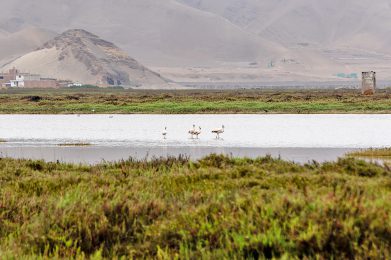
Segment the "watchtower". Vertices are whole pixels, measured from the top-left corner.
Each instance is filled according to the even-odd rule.
[[[365,95],[373,95],[375,94],[376,86],[376,72],[372,71],[368,72],[363,72],[362,75],[362,94]]]

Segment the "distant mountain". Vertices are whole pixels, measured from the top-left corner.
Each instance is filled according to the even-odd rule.
[[[30,27],[22,18],[18,17],[14,17],[0,21],[0,30],[6,31],[10,33],[14,33]]]
[[[251,62],[255,60],[263,60],[267,62],[272,56],[279,56],[287,50],[279,44],[270,42],[246,31],[219,15],[199,10],[173,0],[123,0],[119,1],[107,0],[69,0],[65,1],[55,0],[4,0],[0,9],[0,25],[2,20],[11,27],[16,27],[24,23],[61,32],[73,28],[83,28],[115,43],[142,63],[151,66],[191,66],[218,65],[229,62]],[[14,19],[17,14],[18,19]]]
[[[388,42],[391,38],[389,35],[391,23],[391,0],[378,0],[374,1],[368,0],[295,0],[201,0],[177,0],[177,1],[203,11],[212,13],[221,16],[247,31],[287,46],[299,43],[318,44],[331,47],[348,43],[350,47],[361,47],[378,49],[384,42]],[[379,44],[372,45],[376,39]],[[381,50],[391,52],[389,48]],[[361,41],[354,41],[361,37]]]
[[[13,47],[1,42],[1,35],[11,35],[32,26],[59,33],[72,28],[81,28],[94,33],[116,44],[134,58],[147,66],[163,73],[171,79],[185,81],[229,81],[233,80],[242,81],[310,81],[358,80],[349,76],[359,75],[361,71],[377,70],[379,79],[391,80],[391,29],[391,0],[262,0],[67,0],[3,0],[0,10],[0,45],[0,61],[9,52],[13,57],[22,51],[14,53],[7,51]],[[10,42],[16,45],[29,42],[24,40]],[[204,71],[212,68],[222,68],[219,70]],[[244,68],[244,72],[236,68]]]
[[[179,2],[201,11],[215,14],[227,20],[249,33],[279,44],[290,50],[283,60],[294,59],[298,66],[287,66],[281,63],[275,62],[276,66],[281,66],[285,71],[293,73],[303,72],[303,75],[320,75],[325,78],[333,79],[337,75],[349,72],[354,72],[358,74],[362,71],[371,70],[377,70],[379,78],[391,80],[391,51],[389,47],[391,43],[391,0],[326,0],[194,0],[176,0]]]
[[[90,33],[84,30],[69,30],[49,41],[36,50],[25,55],[9,63],[1,69],[4,70],[15,67],[22,71],[36,73],[40,74],[46,77],[50,77],[59,79],[76,81],[87,84],[95,84],[101,86],[115,86],[120,85],[128,87],[161,88],[168,87],[168,83],[162,77],[143,66],[135,60],[129,57],[128,54],[117,47],[112,43],[101,39],[97,36]]]
[[[2,37],[2,38],[8,35],[10,33],[6,31],[5,30],[0,28],[0,37]]]
[[[44,43],[56,36],[56,33],[46,30],[33,27],[27,27],[16,32],[10,32],[0,28],[0,65],[7,62],[36,49]]]

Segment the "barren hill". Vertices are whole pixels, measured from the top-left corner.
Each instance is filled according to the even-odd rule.
[[[0,65],[7,62],[36,49],[44,43],[56,36],[57,35],[53,32],[46,30],[33,27],[27,27],[16,32],[10,32],[0,28]]]
[[[73,28],[83,28],[113,42],[144,64],[148,66],[181,66],[192,65],[196,66],[213,65],[229,62],[235,62],[252,61],[257,59],[268,60],[273,56],[286,51],[280,44],[270,42],[244,30],[221,16],[196,9],[172,0],[123,0],[119,1],[109,0],[70,0],[66,1],[52,0],[5,0],[4,7],[0,9],[0,19],[16,21],[12,20],[14,13],[21,17],[25,23],[44,28],[63,31]]]
[[[274,41],[287,45],[300,43],[319,44],[326,46],[334,46],[340,43],[349,42],[351,47],[364,46],[369,48],[378,47],[372,45],[374,39],[386,42],[390,40],[388,34],[391,23],[391,2],[387,0],[347,0],[343,1],[335,0],[264,0],[176,0],[194,8],[219,15],[245,30]],[[359,35],[368,37],[356,42],[350,41]]]
[[[103,40],[97,36],[84,30],[69,30],[49,41],[39,48],[17,59],[3,67],[3,70],[13,67],[16,67],[22,71],[38,73],[46,77],[51,77],[59,79],[77,81],[87,84],[94,84],[102,86],[111,86],[120,85],[129,87],[160,88],[168,86],[166,80],[150,70],[143,66],[135,60],[129,57],[127,53],[123,51],[110,42]]]
[[[299,66],[287,66],[280,64],[286,72],[295,73],[303,72],[307,75],[318,75],[332,80],[336,74],[353,73],[359,73],[366,70],[375,70],[379,72],[378,76],[384,79],[391,79],[391,50],[389,46],[391,42],[390,30],[391,26],[391,0],[385,0],[326,0],[232,0],[176,0],[195,9],[214,14],[224,18],[244,30],[269,41],[278,43],[288,49],[291,56]]]
[[[342,75],[357,75],[364,70],[376,70],[380,79],[391,80],[391,51],[388,47],[391,43],[391,13],[390,0],[327,0],[147,0],[11,0],[4,0],[0,9],[0,35],[14,32],[29,26],[33,26],[59,32],[74,28],[83,28],[113,42],[137,60],[173,80],[190,81],[294,81],[316,81],[353,80]],[[3,48],[2,52],[6,53],[8,47],[2,43]]]

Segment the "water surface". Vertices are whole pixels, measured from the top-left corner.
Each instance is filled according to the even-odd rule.
[[[270,154],[276,156],[280,155],[285,159],[303,162],[314,159],[321,161],[326,160],[333,160],[354,149],[391,146],[391,115],[79,115],[0,115],[0,138],[8,141],[0,145],[1,156],[94,163],[101,160],[114,160],[125,159],[130,156],[141,158],[148,156],[162,156],[184,154],[196,159],[212,152],[254,157]],[[188,131],[194,124],[202,127],[202,133],[197,141],[190,138]],[[216,140],[211,130],[224,124],[226,131],[220,140]],[[91,143],[92,147],[57,147],[60,143]],[[162,139],[162,132],[165,126],[168,130],[167,140]]]

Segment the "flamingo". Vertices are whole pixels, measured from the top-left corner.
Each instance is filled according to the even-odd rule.
[[[187,132],[191,135],[191,139],[193,139],[196,132],[195,127],[195,125],[193,125],[193,129],[191,129]]]
[[[223,128],[217,129],[212,130],[212,133],[216,134],[216,139],[220,139],[220,134],[223,134],[225,130],[224,124],[222,127]]]
[[[201,128],[200,126],[198,131],[197,129],[194,133],[195,136],[196,134],[197,139],[199,139],[199,135],[202,133]]]
[[[167,127],[165,127],[164,131],[162,133],[164,139],[166,139],[168,133],[167,132]]]

